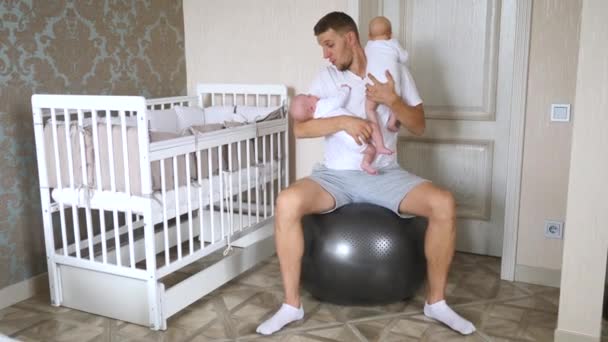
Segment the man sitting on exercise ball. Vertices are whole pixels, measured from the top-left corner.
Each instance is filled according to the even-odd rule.
[[[299,180],[280,193],[277,199],[275,215],[275,238],[285,294],[284,303],[274,315],[257,328],[258,333],[266,335],[274,333],[289,323],[303,318],[304,313],[300,298],[299,285],[304,244],[301,220],[304,215],[329,212],[356,199],[360,202],[367,202],[383,206],[402,216],[413,215],[427,217],[429,222],[425,237],[425,250],[428,284],[424,314],[443,323],[462,334],[472,334],[475,330],[473,324],[455,313],[445,302],[445,291],[448,273],[454,252],[455,238],[455,204],[452,194],[399,167],[395,155],[378,155],[373,165],[378,171],[378,175],[370,175],[360,170],[360,161],[355,161],[351,169],[333,169],[324,164],[315,167],[310,177]],[[320,19],[314,28],[314,33],[326,59],[332,64],[319,73],[311,86],[310,94],[322,98],[333,96],[344,83],[351,88],[351,94],[345,107],[351,112],[362,116],[337,116],[294,123],[294,135],[299,138],[327,136],[344,130],[356,140],[369,141],[372,131],[370,122],[364,119],[366,98],[379,104],[378,115],[386,148],[396,151],[397,133],[385,129],[388,118],[391,112],[403,127],[413,134],[421,135],[425,128],[424,110],[412,77],[406,67],[402,65],[401,86],[401,97],[395,93],[394,81],[390,74],[386,74],[388,82],[380,83],[373,77],[368,77],[374,84],[368,84],[366,72],[367,61],[365,53],[360,44],[356,24],[349,15],[339,12],[332,12]],[[339,154],[340,145],[326,144],[326,156]]]

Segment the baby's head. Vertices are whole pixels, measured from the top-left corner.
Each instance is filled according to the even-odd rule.
[[[384,40],[391,39],[392,35],[392,30],[390,21],[385,17],[379,16],[372,19],[369,24],[369,40]]]
[[[304,94],[298,94],[292,98],[289,111],[294,120],[299,122],[308,120],[313,118],[316,107],[317,102],[319,98],[315,96]]]

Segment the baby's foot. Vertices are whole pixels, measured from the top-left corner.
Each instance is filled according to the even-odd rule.
[[[377,175],[378,173],[378,171],[374,168],[370,166],[372,165],[365,163],[364,162],[361,166],[362,169],[366,172],[371,175]]]
[[[379,154],[392,155],[394,152],[391,150],[387,148],[383,147],[379,148],[376,148],[376,153]]]

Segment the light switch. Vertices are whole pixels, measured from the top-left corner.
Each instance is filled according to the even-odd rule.
[[[570,120],[570,104],[552,104],[551,107],[551,121],[560,122],[569,122]]]

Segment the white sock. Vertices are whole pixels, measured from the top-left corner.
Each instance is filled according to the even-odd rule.
[[[269,335],[281,329],[286,325],[294,321],[302,319],[304,315],[304,311],[302,305],[298,308],[292,306],[285,303],[283,303],[280,309],[270,318],[258,326],[256,330],[257,333],[265,335]]]
[[[459,315],[455,312],[446,304],[445,300],[443,300],[430,305],[425,302],[424,310],[424,314],[428,317],[435,319],[447,325],[454,330],[464,335],[468,335],[472,333],[476,330],[473,324]]]

